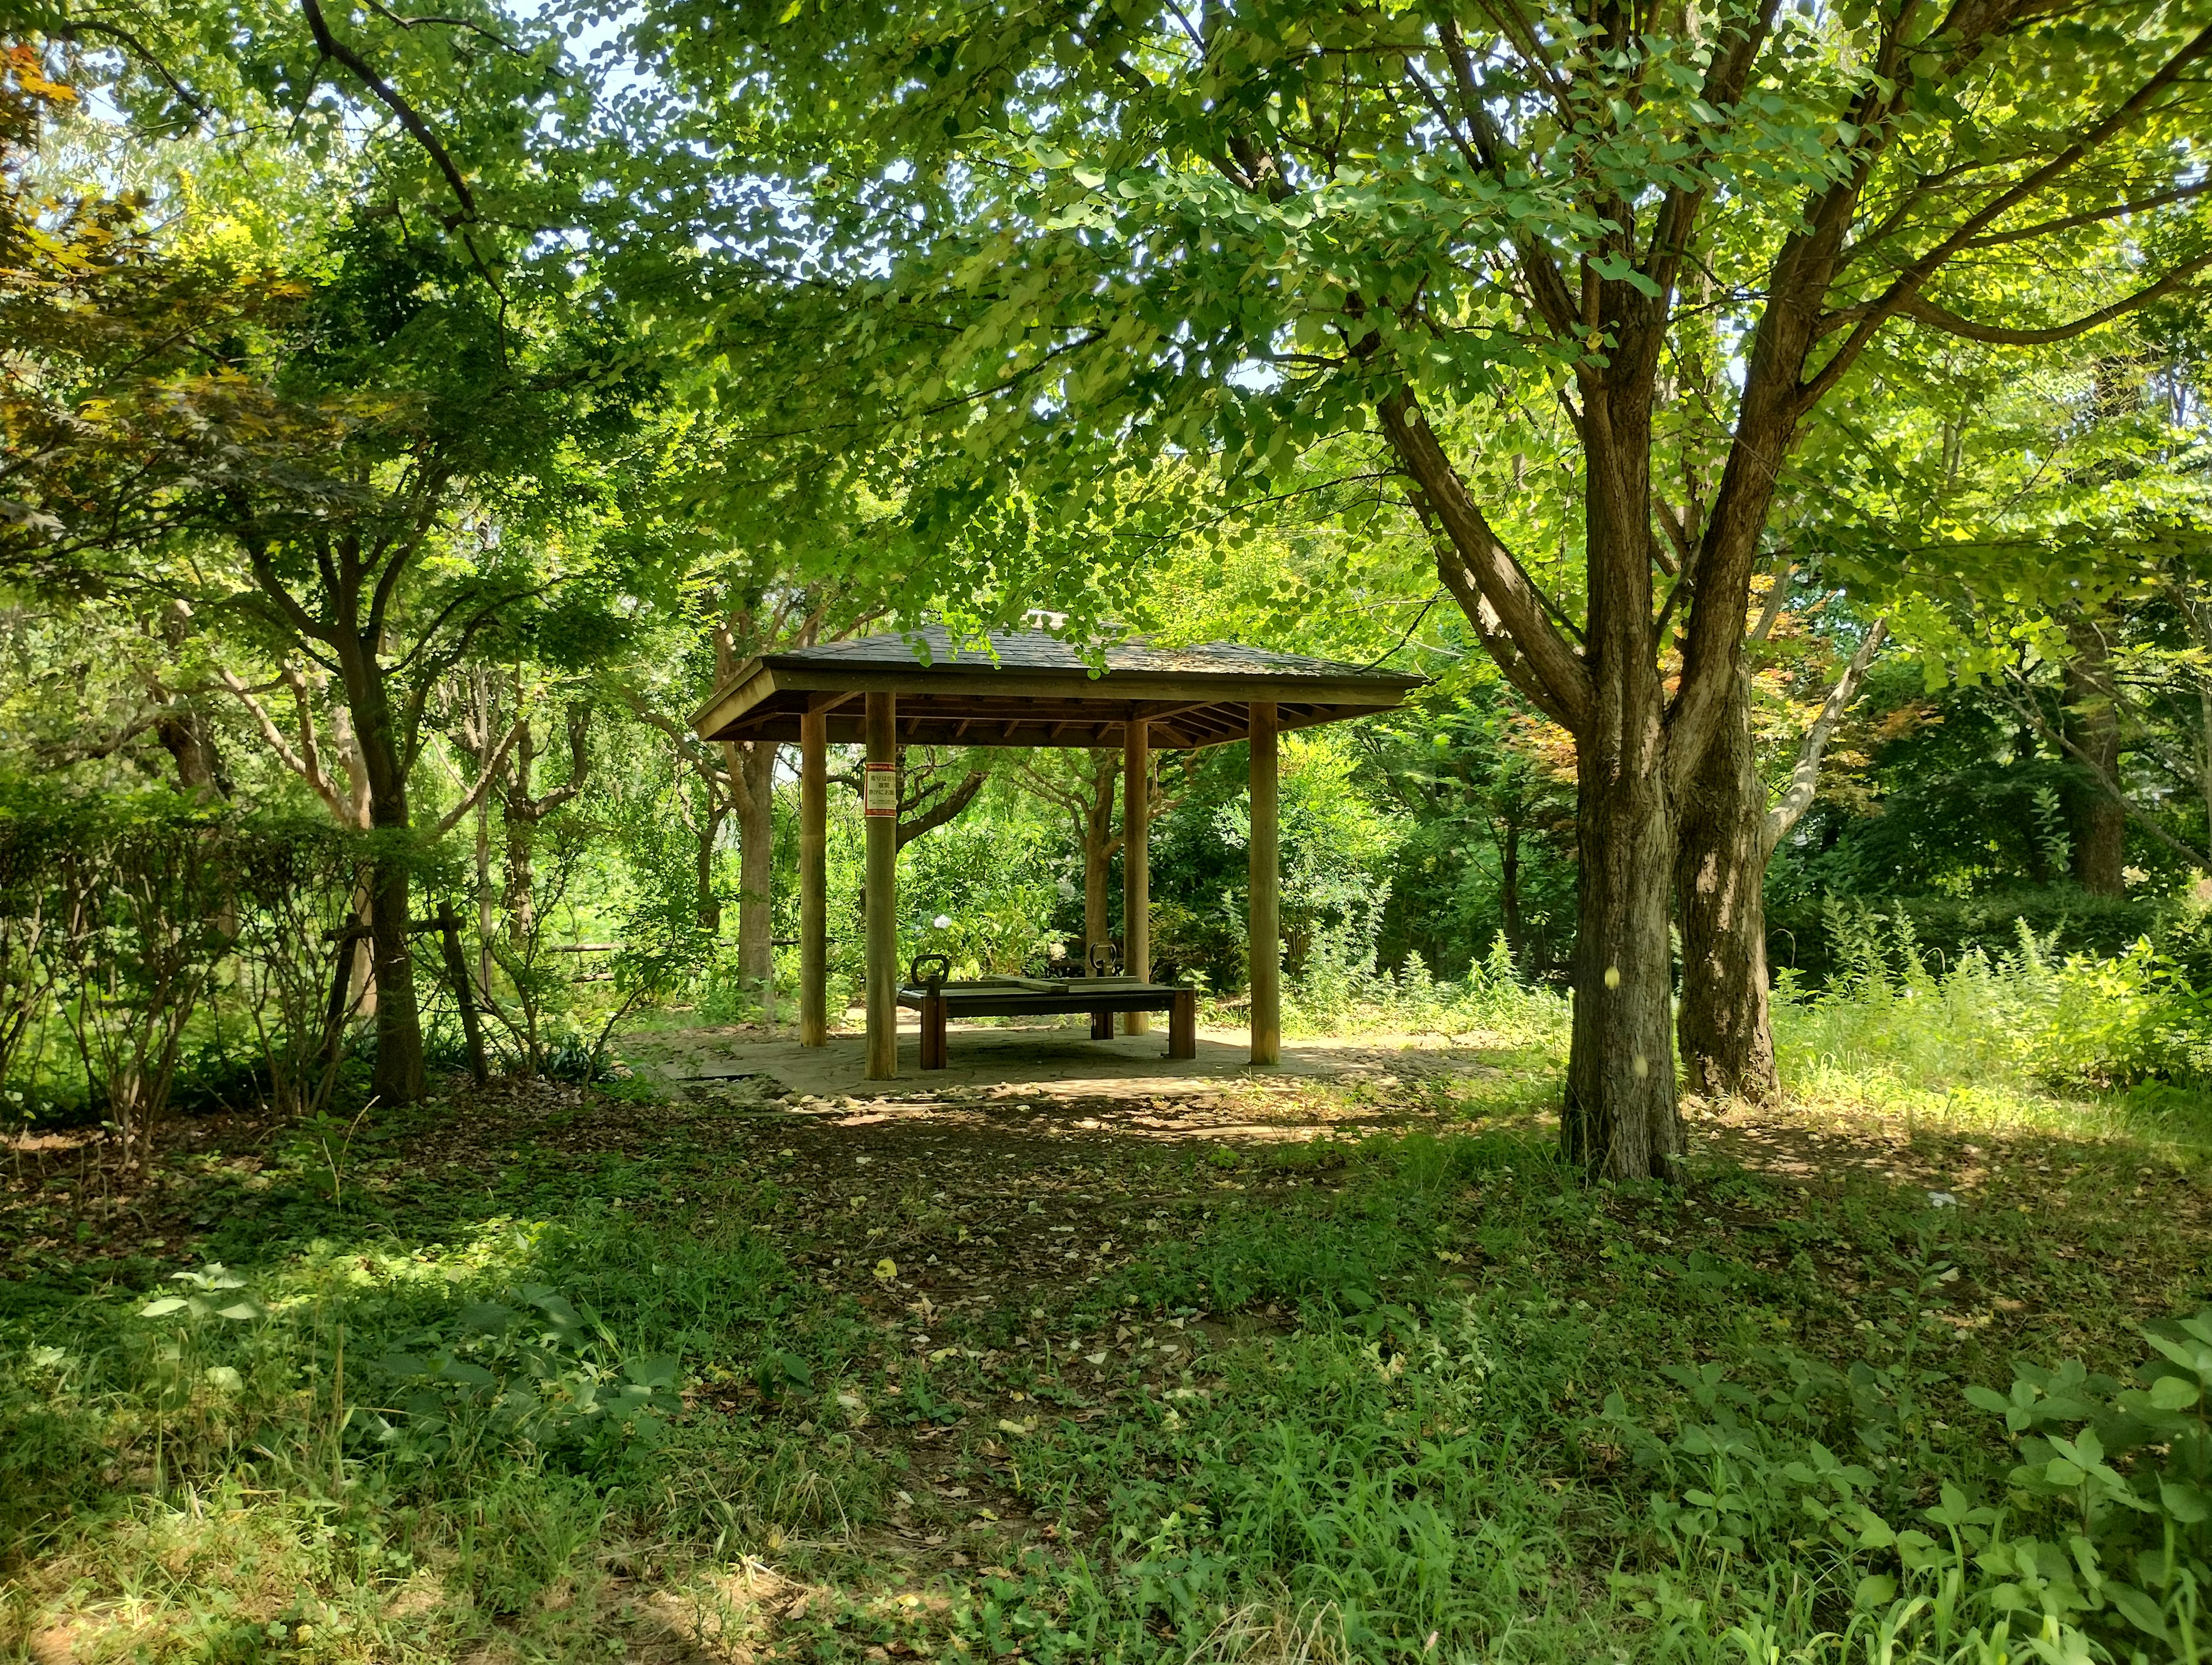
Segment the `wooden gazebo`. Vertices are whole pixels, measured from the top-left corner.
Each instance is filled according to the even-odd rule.
[[[831,740],[866,744],[866,1076],[885,1080],[896,1075],[896,760],[902,744],[1121,748],[1124,754],[1124,969],[1140,979],[1150,977],[1147,754],[1250,739],[1251,1062],[1272,1065],[1279,1056],[1279,888],[1276,801],[1279,732],[1376,714],[1399,706],[1422,678],[1219,642],[1168,650],[1136,643],[1107,649],[1100,672],[1066,643],[1043,632],[994,632],[984,641],[957,641],[942,626],[763,655],[744,664],[693,718],[693,729],[707,741],[796,741],[801,748],[801,1043],[827,1044],[826,748]]]

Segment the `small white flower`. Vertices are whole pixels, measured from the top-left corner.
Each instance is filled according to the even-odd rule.
[[[1959,1200],[1951,1193],[1938,1191],[1931,1191],[1927,1194],[1929,1205],[1933,1208],[1957,1207]]]

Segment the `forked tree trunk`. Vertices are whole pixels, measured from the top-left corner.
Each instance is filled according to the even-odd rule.
[[[719,935],[721,921],[721,906],[714,888],[714,859],[727,808],[708,782],[706,788],[707,803],[703,813],[696,823],[695,912],[701,928],[710,935]]]
[[[180,792],[195,800],[208,801],[224,794],[219,776],[220,763],[211,727],[201,714],[188,710],[158,719],[155,726],[156,738],[174,760]]]
[[[1762,885],[1767,857],[1765,787],[1757,770],[1741,678],[1702,766],[1678,799],[1675,888],[1681,938],[1681,991],[1676,1030],[1690,1091],[1701,1096],[1770,1102],[1780,1093],[1770,1019]]]

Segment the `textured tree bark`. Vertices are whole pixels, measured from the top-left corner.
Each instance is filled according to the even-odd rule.
[[[826,768],[827,720],[824,713],[811,712],[801,719],[801,784],[799,875],[801,902],[800,947],[800,1043],[808,1048],[826,1047],[828,1036],[827,976],[826,822],[828,791]]]
[[[176,766],[179,788],[188,797],[204,801],[226,795],[220,780],[220,762],[212,731],[204,716],[188,709],[173,715],[166,715],[158,720],[155,728],[159,741],[170,754]]]
[[[1678,797],[1676,889],[1683,943],[1683,981],[1677,1029],[1692,1091],[1770,1103],[1780,1091],[1771,1030],[1763,892],[1764,877],[1774,850],[1813,804],[1826,743],[1857,695],[1887,635],[1886,620],[1876,620],[1843,670],[1801,744],[1790,781],[1778,801],[1769,806],[1765,782],[1759,773],[1749,726],[1748,688],[1741,674],[1703,765]]]
[[[1674,1177],[1683,1151],[1672,1035],[1671,894],[1675,848],[1670,791],[1671,749],[1703,745],[1703,715],[1669,717],[1668,691],[1655,654],[1650,517],[1650,383],[1639,376],[1623,386],[1586,380],[1585,428],[1591,433],[1584,483],[1589,596],[1583,643],[1590,696],[1577,727],[1578,896],[1571,1056],[1560,1128],[1563,1155],[1591,1174],[1617,1180]]]
[[[2124,895],[2126,805],[2102,784],[2118,778],[2121,736],[2109,654],[2103,630],[2094,620],[2075,619],[2066,629],[2075,655],[2065,669],[2068,738],[2098,778],[2082,781],[2069,794],[2072,838],[2071,865],[2075,880],[2092,895]]]
[[[1086,956],[1093,945],[1110,939],[1113,935],[1109,911],[1110,861],[1114,846],[1111,827],[1113,787],[1111,772],[1102,771],[1097,789],[1085,810],[1084,858],[1085,949]]]
[[[1594,1175],[1616,1179],[1673,1176],[1683,1151],[1671,1030],[1670,893],[1674,852],[1674,831],[1657,753],[1662,743],[1659,681],[1624,677],[1623,698],[1578,738],[1577,845],[1580,855],[1577,936],[1573,958],[1574,1003],[1567,1088],[1561,1121],[1562,1155]]]
[[[1682,944],[1681,991],[1676,1031],[1691,1091],[1709,1097],[1740,1097],[1765,1103],[1779,1095],[1770,1017],[1762,884],[1767,859],[1765,787],[1756,769],[1746,694],[1739,677],[1737,695],[1723,711],[1721,731],[1678,799],[1675,889]]]
[[[1249,935],[1250,969],[1249,1060],[1255,1065],[1273,1065],[1280,1060],[1280,910],[1279,842],[1279,712],[1274,702],[1254,702],[1249,708],[1250,761],[1249,764],[1250,831],[1249,844]]]
[[[1073,754],[1073,780],[1036,769],[1024,770],[1032,787],[1067,812],[1083,855],[1084,953],[1093,945],[1111,939],[1113,934],[1109,908],[1109,870],[1112,855],[1121,842],[1114,831],[1115,789],[1118,771],[1115,754],[1102,748]]]
[[[371,829],[379,836],[372,857],[369,916],[376,991],[375,1024],[378,1048],[371,1081],[377,1098],[385,1104],[411,1103],[421,1097],[425,1085],[424,1060],[409,931],[413,853],[404,762],[390,702],[386,671],[370,641],[341,634],[337,655],[368,789]]]
[[[772,742],[732,743],[726,748],[733,787],[739,837],[740,896],[738,912],[738,958],[741,980],[760,1000],[763,1023],[775,1022],[773,926],[774,846],[773,840],[773,771],[779,748]]]
[[[1542,599],[1486,520],[1408,394],[1384,401],[1377,414],[1437,534],[1439,574],[1508,680],[1577,738],[1578,903],[1573,968],[1575,1007],[1561,1139],[1563,1155],[1595,1175],[1620,1180],[1671,1176],[1683,1148],[1674,1068],[1669,929],[1674,849],[1668,794],[1674,773],[1700,756],[1714,717],[1711,700],[1686,676],[1671,715],[1656,657],[1651,562],[1649,374],[1624,391],[1595,378],[1584,380],[1587,611],[1577,648],[1546,614]],[[1730,543],[1711,556],[1717,587],[1735,586],[1739,553]],[[1733,674],[1737,623],[1723,664],[1699,675]],[[1744,535],[1717,515],[1708,539]]]

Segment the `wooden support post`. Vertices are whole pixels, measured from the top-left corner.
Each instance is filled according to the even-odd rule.
[[[1170,1059],[1194,1060],[1197,1055],[1196,1034],[1196,992],[1188,988],[1178,988],[1175,994],[1170,1018],[1170,1035],[1168,1055]]]
[[[825,1048],[828,1040],[827,977],[826,823],[828,791],[826,772],[827,712],[816,710],[801,715],[801,771],[799,854],[800,940],[799,1041],[803,1048]]]
[[[1090,1015],[1090,1038],[1098,1040],[1113,1038],[1114,1031],[1114,1013],[1110,1011],[1094,1011]]]
[[[920,1067],[927,1072],[947,1068],[946,1036],[946,1008],[944,994],[933,988],[924,995],[921,1012]]]
[[[1131,720],[1125,729],[1123,799],[1123,852],[1124,871],[1123,971],[1141,982],[1150,981],[1148,833],[1149,829],[1149,791],[1148,726],[1143,720]],[[1133,1012],[1124,1015],[1123,1032],[1133,1036],[1149,1031],[1149,1013]]]
[[[461,947],[456,915],[449,901],[441,901],[435,922],[441,937],[446,972],[455,999],[463,1031],[471,1077],[480,1087],[489,1081],[488,1066],[469,969]]]
[[[1250,979],[1250,1062],[1257,1066],[1276,1065],[1280,1054],[1280,962],[1278,765],[1278,710],[1274,702],[1254,702],[1249,706],[1250,819],[1249,887]]]
[[[866,766],[864,775],[866,849],[866,1079],[890,1080],[897,1075],[897,1021],[896,696],[889,692],[866,695]]]

